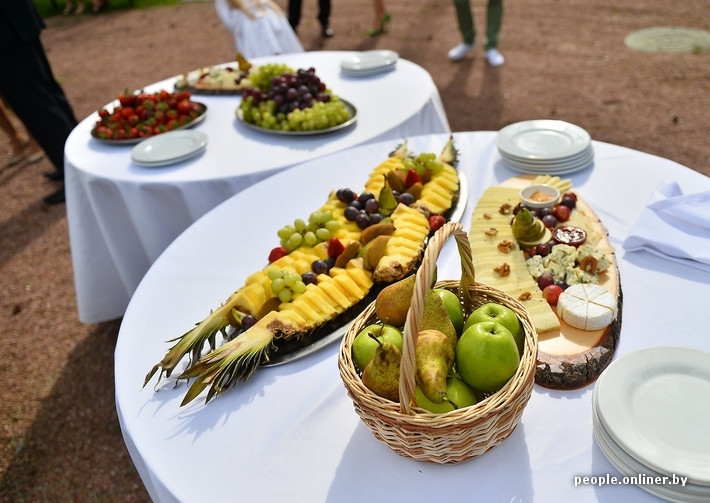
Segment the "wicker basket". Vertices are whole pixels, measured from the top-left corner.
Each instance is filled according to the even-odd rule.
[[[364,386],[352,360],[352,343],[362,328],[377,321],[373,302],[354,320],[342,340],[339,352],[339,372],[357,413],[373,434],[400,455],[418,460],[444,464],[454,464],[479,456],[500,443],[510,435],[518,423],[532,391],[536,366],[537,336],[527,311],[521,303],[504,292],[476,283],[468,236],[457,223],[447,223],[438,230],[430,240],[416,278],[413,299],[405,322],[400,381],[400,404],[378,396]],[[519,317],[525,334],[525,348],[517,371],[503,388],[475,405],[436,415],[414,405],[415,373],[414,355],[425,295],[434,278],[437,258],[446,240],[451,236],[455,237],[462,264],[462,276],[460,281],[443,281],[436,283],[436,288],[445,288],[455,292],[460,297],[466,314],[488,302],[496,302],[510,307]]]

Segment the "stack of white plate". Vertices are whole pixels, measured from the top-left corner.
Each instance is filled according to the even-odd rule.
[[[147,138],[136,145],[131,152],[131,159],[135,164],[145,167],[160,167],[183,161],[199,154],[206,149],[207,141],[207,135],[203,132],[192,130],[175,130]]]
[[[521,122],[509,125],[499,131],[495,140],[499,151],[505,163],[514,170],[525,173],[532,173],[556,175],[571,173],[582,169],[592,164],[594,153],[589,133],[578,126],[559,120],[548,120],[542,119]]]
[[[627,354],[613,362],[598,379],[593,394],[593,418],[594,436],[601,450],[613,466],[621,472],[618,483],[635,484],[652,494],[672,502],[710,502],[710,353],[682,347],[654,347]]]
[[[387,50],[373,50],[356,53],[342,60],[341,63],[341,70],[344,75],[359,77],[364,77],[378,74],[394,70],[399,56],[395,51]]]

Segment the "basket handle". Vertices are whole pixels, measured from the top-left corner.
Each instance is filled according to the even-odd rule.
[[[436,271],[436,261],[446,241],[450,237],[454,235],[461,260],[462,273],[459,286],[459,295],[463,300],[465,306],[471,306],[473,301],[470,286],[475,286],[475,273],[468,236],[459,223],[447,222],[437,230],[427,244],[422,262],[416,274],[415,283],[411,304],[407,314],[403,332],[403,346],[400,373],[399,393],[400,399],[400,412],[407,414],[412,414],[411,407],[415,405],[414,401],[415,391],[415,350],[423,313],[424,300],[431,285]]]

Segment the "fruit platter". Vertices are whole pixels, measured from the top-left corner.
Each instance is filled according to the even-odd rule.
[[[531,315],[539,340],[536,381],[539,385],[557,389],[575,389],[594,381],[612,360],[618,342],[621,326],[622,291],[613,248],[608,241],[606,231],[596,215],[572,187],[570,181],[547,175],[534,176],[522,175],[513,178],[498,186],[489,187],[479,200],[473,212],[469,234],[478,280],[499,289],[522,301]],[[523,203],[520,190],[533,185],[553,189],[556,195],[547,204]]]
[[[466,200],[461,194],[456,151],[451,137],[438,153],[412,153],[405,142],[370,171],[363,188],[332,187],[329,194],[323,194],[325,203],[309,215],[286,217],[282,227],[274,230],[274,248],[263,251],[265,266],[249,275],[244,282],[228,299],[182,335],[170,340],[172,344],[165,355],[146,375],[144,386],[157,374],[159,380],[172,374],[185,360],[188,364],[176,379],[188,381],[189,387],[182,404],[187,404],[206,391],[206,402],[249,377],[270,359],[314,343],[355,318],[383,287],[408,275],[418,267],[430,234],[446,222],[459,203]]]
[[[296,70],[282,63],[270,63],[253,70],[250,75],[250,87],[245,87],[242,92],[242,99],[236,111],[237,120],[252,129],[272,134],[297,136],[330,133],[344,129],[354,124],[357,119],[357,111],[354,105],[334,94],[318,76],[314,68]]]
[[[192,101],[190,91],[181,91],[173,93],[164,90],[153,93],[137,92],[126,91],[118,95],[118,104],[111,110],[104,107],[98,110],[99,117],[91,131],[91,136],[103,143],[125,145],[133,145],[147,138],[166,132],[192,127],[205,119],[207,108],[203,103]]]
[[[175,86],[175,91],[189,91],[194,94],[215,95],[238,95],[242,93],[242,90],[250,85],[249,76],[252,66],[242,55],[238,53],[236,59],[236,64],[213,66],[196,69],[180,76],[176,79]]]

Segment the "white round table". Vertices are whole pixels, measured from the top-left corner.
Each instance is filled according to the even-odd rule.
[[[326,197],[321,188],[361,187],[370,169],[380,163],[397,142],[387,141],[331,155],[288,170],[245,190],[220,205],[183,233],[151,267],[137,290],[124,317],[115,352],[116,403],[123,435],[131,456],[153,500],[163,502],[262,502],[463,501],[618,502],[659,501],[635,485],[575,486],[575,477],[620,476],[594,442],[592,431],[592,385],[573,391],[556,391],[536,386],[519,425],[508,439],[480,457],[454,466],[441,466],[402,458],[374,437],[357,416],[337,370],[337,343],[301,360],[284,365],[260,369],[247,381],[204,405],[204,395],[184,407],[179,406],[187,388],[184,382],[175,389],[173,380],[153,380],[142,389],[145,374],[162,358],[170,345],[164,341],[179,336],[237,289],[249,273],[262,267],[282,225],[317,208]],[[573,185],[606,225],[617,256],[624,295],[622,331],[616,356],[655,345],[679,345],[710,351],[710,344],[703,312],[710,283],[710,274],[642,252],[624,253],[621,245],[660,180],[675,179],[687,193],[710,190],[710,179],[669,160],[596,141],[594,166],[570,175]],[[494,143],[494,131],[454,134],[461,161],[459,167],[469,181],[468,206],[461,224],[468,230],[472,210],[485,188],[517,174],[504,165]],[[459,277],[458,252],[447,244],[438,261],[440,279]],[[409,138],[413,152],[439,151],[447,135]],[[294,185],[315,188],[307,198],[292,191]],[[325,183],[319,177],[329,169],[333,174]],[[219,243],[205,244],[216,235],[222,236]],[[271,212],[258,211],[267,200]]]
[[[429,133],[443,133],[451,131],[439,94],[431,77],[423,68],[400,58],[393,71],[368,77],[352,77],[340,73],[340,61],[354,52],[314,52],[253,59],[255,65],[271,62],[285,63],[294,68],[314,67],[321,78],[333,91],[356,107],[359,118],[354,126],[330,134],[292,137],[255,131],[237,121],[235,112],[241,97],[197,95],[193,99],[208,106],[206,119],[194,127],[208,135],[208,145],[203,154],[173,165],[156,168],[141,167],[131,162],[129,146],[108,145],[91,137],[90,132],[98,118],[97,112],[84,119],[69,136],[65,149],[65,169],[68,219],[79,319],[86,324],[120,318],[144,274],[159,255],[181,232],[205,213],[239,191],[290,166],[347,148],[376,141]],[[148,92],[174,88],[175,77],[145,87]],[[219,245],[222,236],[216,236],[210,245]],[[268,211],[268,200],[257,211]],[[307,186],[293,189],[307,191]]]

